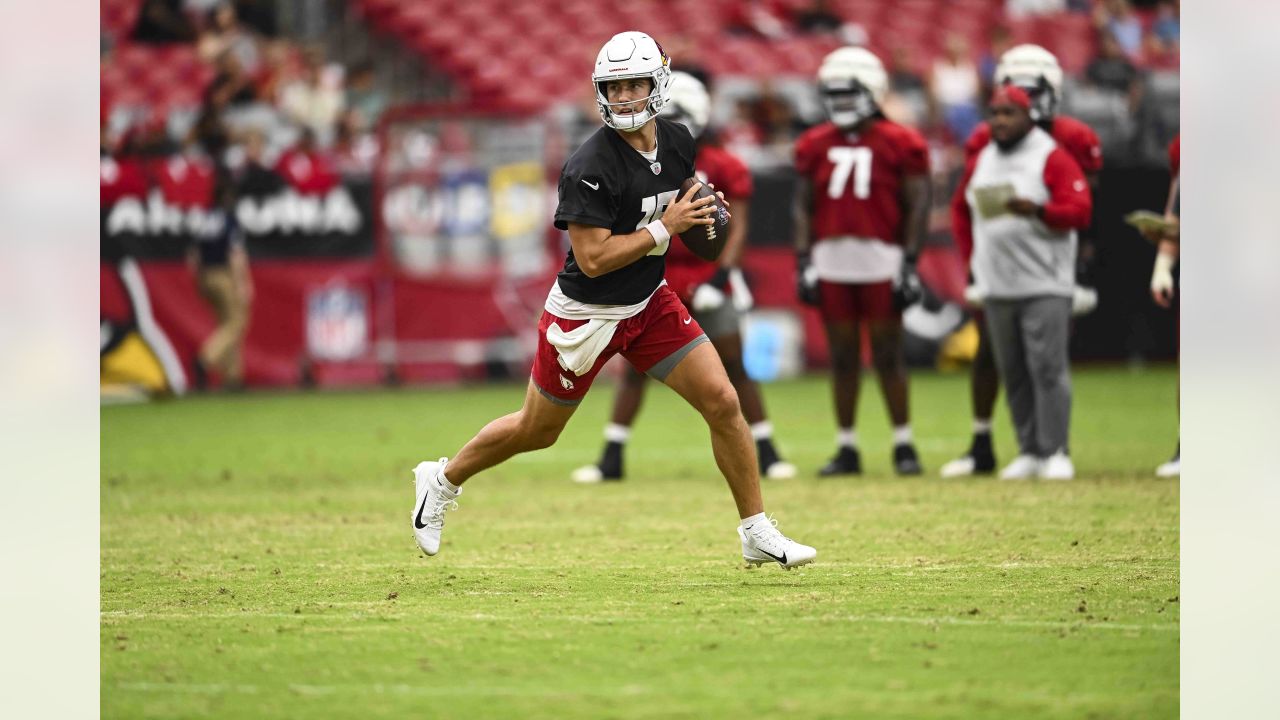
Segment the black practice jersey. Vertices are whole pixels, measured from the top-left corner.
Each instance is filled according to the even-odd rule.
[[[559,203],[555,215],[555,226],[564,231],[572,223],[608,228],[614,236],[631,234],[660,218],[668,205],[675,199],[684,180],[694,175],[695,143],[686,126],[658,117],[657,122],[657,164],[651,163],[608,127],[601,127],[568,159],[562,170],[558,190]],[[664,276],[665,245],[631,264],[595,278],[588,277],[579,269],[571,248],[558,278],[562,292],[575,301],[600,305],[632,305],[642,301],[656,290]]]

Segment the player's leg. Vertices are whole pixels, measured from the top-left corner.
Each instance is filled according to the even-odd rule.
[[[1006,392],[1006,398],[1021,453],[1000,472],[1001,479],[1029,479],[1039,471],[1041,453],[1037,443],[1034,391],[1023,344],[1020,320],[1022,301],[988,301],[984,310],[993,351]]]
[[[558,351],[547,339],[547,331],[554,322],[566,333],[588,323],[560,318],[544,312],[539,327],[539,340],[523,405],[519,410],[488,423],[450,459],[422,462],[414,469],[415,485],[414,531],[419,546],[429,556],[438,552],[446,510],[456,506],[456,500],[462,491],[461,485],[476,474],[498,464],[519,453],[548,447],[554,443],[602,367],[621,345],[622,323],[607,347],[597,356],[591,368],[582,376],[563,369],[558,362]]]
[[[738,530],[744,557],[749,563],[777,562],[787,568],[813,561],[817,550],[785,538],[764,514],[756,462],[750,434],[742,414],[737,395],[717,354],[699,325],[695,324],[674,293],[664,286],[656,294],[639,318],[644,330],[632,339],[625,356],[639,369],[665,383],[689,402],[704,418],[710,431],[714,457],[731,490],[741,521]]]
[[[198,362],[204,368],[216,370],[220,375],[224,385],[238,383],[241,378],[236,355],[238,337],[244,332],[247,321],[247,313],[237,313],[234,283],[230,271],[222,268],[212,268],[201,271],[200,286],[201,292],[213,308],[217,326],[202,344],[198,356]]]
[[[861,362],[861,335],[857,321],[856,302],[853,286],[849,284],[819,281],[820,308],[828,341],[833,381],[832,388],[837,425],[837,453],[818,473],[822,476],[830,476],[861,473],[861,468],[854,424],[860,384]]]
[[[647,385],[647,378],[628,363],[622,373],[615,395],[611,418],[604,430],[605,443],[598,462],[578,468],[571,474],[574,482],[587,483],[622,480],[624,474],[624,450],[630,434],[631,426],[642,405]]]
[[[1023,341],[1035,398],[1037,444],[1044,459],[1039,475],[1042,479],[1067,480],[1074,478],[1074,468],[1069,453],[1069,431],[1072,397],[1068,343],[1072,304],[1070,297],[1039,297],[1026,302],[1021,318]]]
[[[898,475],[919,475],[923,471],[914,445],[909,410],[909,383],[903,348],[903,329],[901,315],[893,307],[891,282],[859,285],[859,308],[867,325],[873,364],[893,429],[893,468]]]
[[[456,500],[462,491],[461,485],[475,474],[494,466],[519,453],[548,447],[553,444],[576,409],[577,403],[567,403],[545,394],[532,379],[528,385],[522,409],[489,422],[450,459],[441,457],[438,461],[424,461],[414,468],[415,488],[414,531],[419,547],[428,555],[435,555],[439,549],[445,511],[456,506]]]
[[[811,562],[817,550],[784,537],[765,514],[750,433],[742,413],[736,393],[714,349],[704,343],[693,348],[663,380],[702,415],[710,430],[714,457],[730,488],[741,520],[739,530],[744,560],[757,566],[766,562],[777,562],[787,568]]]
[[[796,476],[796,467],[782,459],[773,442],[773,428],[767,417],[760,389],[757,383],[749,377],[744,366],[741,327],[741,313],[727,301],[718,308],[695,314],[695,318],[709,337],[739,398],[739,402],[754,441],[760,475],[775,479],[787,479]]]
[[[970,447],[965,455],[944,465],[941,472],[943,477],[961,477],[976,474],[991,474],[996,466],[992,436],[992,420],[1000,386],[999,374],[991,344],[989,332],[984,318],[980,316],[975,319],[978,335],[978,345],[970,371],[970,389],[973,420],[973,434]]]

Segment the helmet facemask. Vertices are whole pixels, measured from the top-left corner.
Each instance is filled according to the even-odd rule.
[[[1049,122],[1055,117],[1058,103],[1057,95],[1052,86],[1042,74],[1036,77],[1024,76],[1013,76],[1006,78],[1003,84],[1016,86],[1025,91],[1031,99],[1032,103],[1030,113],[1032,120],[1037,123]]]
[[[832,80],[821,82],[820,93],[823,105],[829,117],[834,124],[842,128],[852,128],[864,120],[878,114],[880,110],[871,91],[855,78],[845,81],[836,81]]]
[[[649,79],[651,87],[648,97],[622,102],[609,102],[607,91],[607,81],[596,82],[597,103],[602,119],[607,126],[623,132],[635,132],[659,114],[666,104],[661,92],[659,75],[670,75],[666,68],[660,68],[654,72],[637,75],[609,78],[609,81],[642,78]],[[644,102],[643,108],[638,111],[629,113],[616,111],[622,108],[635,105]]]

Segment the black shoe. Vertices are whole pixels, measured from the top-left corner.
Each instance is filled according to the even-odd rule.
[[[995,472],[997,463],[994,453],[992,439],[989,433],[974,434],[970,449],[966,454],[974,460],[973,474],[991,474]]]
[[[193,378],[195,390],[204,391],[208,389],[209,382],[208,373],[205,367],[199,358],[196,358],[193,365]]]
[[[923,471],[914,446],[909,443],[895,445],[893,452],[893,462],[895,473],[900,476],[910,476],[921,475]]]
[[[756,443],[759,471],[763,473],[771,466],[780,461],[780,458],[771,440],[766,438],[757,440]]]
[[[843,475],[861,475],[860,455],[856,448],[841,445],[835,457],[819,470],[819,475],[825,477]]]
[[[609,441],[605,446],[600,459],[596,464],[580,467],[571,474],[571,478],[576,482],[586,484],[604,482],[617,482],[623,480],[623,444]]]

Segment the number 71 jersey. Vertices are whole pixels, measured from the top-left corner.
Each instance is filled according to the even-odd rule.
[[[843,131],[830,122],[813,127],[800,136],[795,145],[795,164],[797,172],[812,183],[811,232],[815,241],[839,238],[875,240],[899,246],[901,224],[903,220],[901,194],[904,177],[929,173],[929,157],[927,141],[915,130],[882,118],[872,120],[860,133]]]

